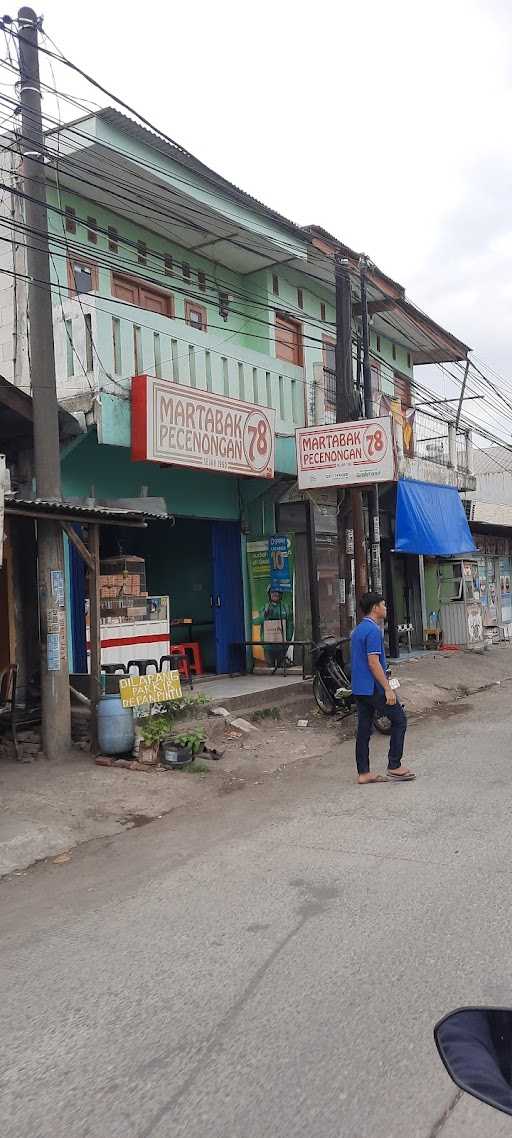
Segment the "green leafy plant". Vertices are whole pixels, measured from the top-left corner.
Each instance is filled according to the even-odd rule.
[[[173,720],[171,716],[165,715],[151,715],[137,720],[137,730],[141,737],[145,746],[156,746],[164,739],[168,737],[171,731]]]
[[[173,733],[173,741],[180,747],[189,750],[193,756],[204,749],[205,738],[205,732],[200,728],[184,731],[178,734]]]

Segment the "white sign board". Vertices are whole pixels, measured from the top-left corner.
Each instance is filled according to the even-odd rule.
[[[155,462],[267,478],[273,478],[275,453],[275,409],[234,400],[206,391],[174,384],[145,375],[132,378],[132,458],[136,461],[146,460]]]
[[[340,486],[367,485],[392,481],[396,478],[396,468],[392,421],[390,416],[368,420],[298,429],[296,433],[298,480],[299,489],[311,489],[333,485]]]

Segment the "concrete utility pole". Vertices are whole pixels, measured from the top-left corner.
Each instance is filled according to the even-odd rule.
[[[367,288],[367,269],[368,263],[366,257],[361,257],[360,262],[361,317],[362,325],[363,363],[364,404],[365,418],[374,418],[369,347],[369,334]],[[374,590],[380,592],[382,588],[382,577],[380,537],[379,495],[378,484],[368,489],[370,537],[371,551],[371,583]]]
[[[340,627],[342,636],[349,635],[354,623],[356,608],[352,575],[352,556],[355,560],[355,592],[358,598],[367,588],[366,559],[364,545],[364,529],[361,492],[354,490],[350,491],[350,503],[345,490],[338,488],[337,494],[338,550],[340,601]],[[336,369],[336,422],[344,422],[360,417],[355,403],[352,357],[352,304],[351,287],[347,261],[335,254],[336,336],[335,365]]]
[[[56,386],[47,215],[46,188],[38,49],[39,20],[31,8],[19,9],[20,91],[24,190],[25,194],[25,221],[31,239],[27,243],[27,268],[29,279],[29,329],[30,365],[33,405],[34,461],[37,496],[52,501],[61,499],[59,430]],[[70,745],[70,701],[67,650],[63,536],[59,522],[46,520],[37,522],[39,608],[41,644],[41,683],[43,747],[47,758],[58,758]]]

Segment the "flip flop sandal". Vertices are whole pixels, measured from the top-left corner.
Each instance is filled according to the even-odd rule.
[[[416,775],[412,772],[411,772],[406,775],[399,775],[395,773],[391,770],[388,770],[388,779],[397,783],[402,782],[412,781],[416,779]]]
[[[363,783],[358,783],[359,786],[373,785],[382,783],[386,783],[390,780],[386,776],[379,774],[374,778]]]

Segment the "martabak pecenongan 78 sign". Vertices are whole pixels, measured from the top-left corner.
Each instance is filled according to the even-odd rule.
[[[374,419],[297,429],[296,436],[298,479],[299,490],[339,485],[359,486],[392,481],[396,478],[396,462],[392,421],[388,416]]]
[[[174,384],[144,374],[132,378],[132,458],[136,461],[143,460],[272,479],[274,473],[275,435],[275,413],[274,409],[230,399],[207,391]]]

